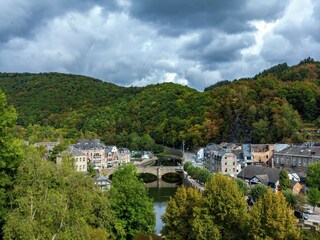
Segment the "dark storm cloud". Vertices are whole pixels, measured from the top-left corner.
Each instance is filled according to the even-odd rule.
[[[238,60],[241,56],[241,50],[246,48],[254,44],[254,39],[252,35],[247,33],[229,35],[207,31],[206,31],[193,41],[186,45],[181,52],[181,56],[191,59],[200,61],[204,65],[205,69],[209,69],[217,64],[234,61]]]
[[[0,42],[7,41],[13,37],[30,37],[38,27],[43,25],[49,20],[58,16],[62,16],[70,11],[80,11],[78,12],[86,11],[96,5],[103,4],[106,10],[115,10],[119,8],[115,1],[111,0],[106,2],[102,0],[80,0],[82,1],[74,0],[56,0],[52,1],[34,0],[30,1],[20,0],[5,0],[1,2],[0,15]]]
[[[163,0],[159,1],[141,0],[132,2],[132,7],[130,8],[130,12],[134,17],[160,26],[160,30],[165,33],[182,33],[189,29],[215,28],[228,33],[237,33],[245,31],[251,31],[253,27],[249,24],[249,20],[260,19],[272,20],[282,14],[285,5],[288,1],[268,1],[268,3],[261,3],[261,1],[247,0],[246,1],[232,0],[227,1],[223,0],[202,0],[198,1],[182,0]]]

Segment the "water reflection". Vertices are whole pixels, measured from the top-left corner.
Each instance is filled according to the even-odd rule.
[[[164,187],[160,188],[150,187],[148,192],[149,196],[150,197],[154,199],[154,208],[156,215],[156,222],[155,231],[157,234],[161,231],[163,227],[163,223],[161,219],[161,216],[165,213],[167,201],[169,200],[170,196],[174,195],[177,189],[177,184],[172,184],[172,187]],[[164,183],[166,183],[164,181],[160,180]]]

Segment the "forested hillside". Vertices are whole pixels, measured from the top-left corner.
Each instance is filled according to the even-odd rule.
[[[20,127],[14,131],[30,141],[47,140],[55,140],[59,138],[99,137],[109,144],[139,148],[151,147],[155,143],[177,147],[181,147],[183,139],[188,147],[194,147],[206,144],[211,141],[253,142],[257,143],[270,142],[297,142],[306,140],[309,136],[301,130],[302,122],[319,124],[320,102],[320,63],[309,58],[302,61],[297,65],[290,67],[286,64],[280,64],[264,71],[251,78],[232,81],[224,81],[209,87],[202,93],[188,87],[170,83],[165,83],[140,87],[121,87],[83,76],[55,73],[32,74],[28,73],[0,73],[0,86],[7,96],[9,104],[13,105],[17,110]]]

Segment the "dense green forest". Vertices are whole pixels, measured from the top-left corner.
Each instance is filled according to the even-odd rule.
[[[251,78],[229,81],[223,81],[207,88],[203,92],[173,83],[166,83],[151,85],[144,87],[121,87],[84,76],[55,73],[42,73],[38,74],[24,73],[0,73],[0,87],[6,94],[9,104],[15,107],[18,113],[18,127],[12,130],[21,137],[31,142],[43,140],[74,139],[85,137],[99,137],[108,144],[116,144],[120,146],[134,148],[153,148],[158,144],[180,148],[184,140],[187,148],[198,147],[212,141],[247,142],[259,143],[270,142],[299,142],[310,139],[310,134],[301,127],[307,122],[313,126],[319,125],[320,101],[320,62],[307,58],[295,66],[290,67],[286,64],[280,64],[264,71]]]

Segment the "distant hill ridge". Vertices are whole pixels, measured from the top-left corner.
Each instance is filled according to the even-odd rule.
[[[72,129],[79,132],[93,131],[99,136],[108,136],[114,142],[118,141],[117,137],[134,132],[141,136],[147,132],[156,142],[171,146],[181,146],[183,140],[189,146],[199,146],[210,141],[261,142],[301,141],[307,137],[301,130],[302,122],[311,122],[316,123],[320,114],[320,62],[307,58],[295,66],[290,67],[285,63],[277,65],[262,72],[251,78],[241,79],[232,81],[224,81],[208,87],[203,92],[184,86],[172,83],[155,84],[144,87],[122,87],[85,76],[57,73],[42,73],[38,74],[24,73],[0,73],[0,87],[6,93],[9,103],[15,107],[19,115],[18,122],[21,126],[26,127],[31,124],[49,125],[55,128]]]

